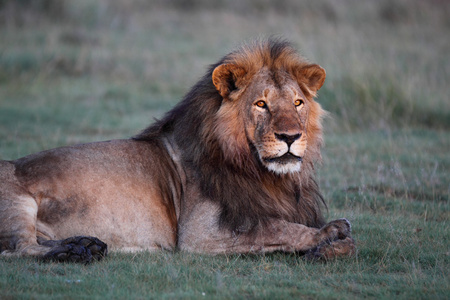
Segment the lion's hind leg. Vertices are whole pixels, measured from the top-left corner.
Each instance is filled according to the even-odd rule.
[[[36,256],[43,255],[49,248],[38,245],[36,238],[36,224],[38,205],[35,199],[25,190],[21,186],[15,175],[15,168],[12,163],[5,161],[0,161],[0,254],[11,256],[32,255]]]
[[[107,255],[107,245],[98,239],[93,237],[73,237],[63,240],[51,240],[41,237],[37,224],[37,218],[38,206],[36,201],[33,197],[22,192],[17,186],[5,184],[0,192],[0,254],[6,256],[34,256],[45,260],[64,261],[88,263],[94,260],[99,260]]]
[[[0,187],[0,251],[2,255],[11,255],[15,256],[28,255],[42,255],[48,248],[37,245],[36,236],[36,219],[38,207],[34,198],[21,191],[17,186],[5,184]]]

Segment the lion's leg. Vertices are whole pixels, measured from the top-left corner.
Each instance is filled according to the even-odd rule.
[[[13,192],[20,190],[17,187],[4,184],[0,196],[0,218],[1,222],[0,227],[0,252],[4,255],[33,255],[37,256],[45,254],[48,250],[48,247],[38,245],[36,238],[36,220],[38,207],[34,198],[26,194],[19,195]]]
[[[21,255],[25,254],[38,255],[45,253],[45,248],[38,245],[36,241],[36,221],[38,206],[34,198],[23,189],[15,176],[15,168],[12,163],[5,161],[0,161],[0,252],[4,255]]]
[[[291,223],[281,220],[273,219],[269,225],[263,226],[261,225],[253,231],[248,233],[235,233],[218,227],[218,207],[211,203],[203,203],[194,209],[189,219],[181,224],[180,229],[179,247],[183,250],[195,252],[214,253],[261,253],[277,251],[296,252],[307,252],[312,249],[316,249],[319,245],[332,244],[340,240],[346,240],[351,234],[351,229],[350,224],[346,219],[341,219],[330,222],[320,229],[308,227],[300,224]],[[350,255],[352,252],[344,249],[334,256],[343,255]],[[327,251],[328,258],[332,256],[331,251]],[[316,251],[318,257],[321,251]]]
[[[269,226],[258,228],[255,236],[243,236],[243,244],[249,241],[253,244],[258,246],[253,248],[259,252],[269,252],[276,251],[295,252],[310,253],[312,248],[316,258],[325,258],[327,259],[338,256],[346,256],[354,253],[354,244],[351,235],[351,227],[349,222],[345,219],[339,219],[328,223],[320,229],[308,227],[303,225],[273,219]]]
[[[21,188],[11,185],[3,184],[0,193],[0,254],[7,256],[36,256],[47,260],[68,261],[87,263],[93,260],[103,258],[107,253],[107,248],[106,244],[96,238],[90,237],[74,237],[59,241],[49,240],[37,236],[37,216],[38,206],[34,198],[28,195],[17,195]]]

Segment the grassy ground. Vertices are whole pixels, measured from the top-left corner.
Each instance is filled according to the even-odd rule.
[[[68,264],[39,263],[32,259],[0,258],[0,298],[276,298],[359,298],[448,299],[450,294],[449,264],[450,126],[450,78],[449,5],[444,1],[339,1],[324,0],[309,2],[284,0],[272,7],[265,1],[220,1],[216,8],[204,0],[176,1],[170,6],[160,3],[152,6],[142,1],[115,1],[110,3],[87,1],[68,2],[36,1],[30,6],[18,6],[12,1],[0,1],[0,159],[12,159],[55,146],[117,138],[126,138],[136,133],[173,106],[205,70],[207,65],[216,61],[243,40],[278,33],[293,41],[309,59],[322,65],[327,71],[327,80],[318,99],[332,115],[326,121],[326,142],[323,165],[319,170],[320,184],[329,205],[328,218],[347,217],[352,223],[359,250],[356,258],[323,263],[310,262],[293,255],[277,254],[262,256],[224,256],[212,257],[179,253],[142,253],[135,255],[112,254],[103,262],[87,266]]]

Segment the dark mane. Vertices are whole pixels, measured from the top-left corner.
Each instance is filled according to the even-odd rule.
[[[157,139],[162,135],[172,135],[182,153],[184,168],[190,168],[195,175],[195,181],[200,183],[201,191],[205,197],[218,203],[221,208],[219,223],[221,227],[236,231],[249,231],[261,224],[267,223],[270,218],[281,218],[291,222],[299,223],[312,227],[320,227],[325,223],[321,213],[321,207],[324,203],[315,179],[314,164],[320,157],[320,148],[322,141],[322,134],[320,122],[321,111],[320,106],[314,107],[309,124],[310,130],[313,134],[312,141],[308,140],[308,150],[299,175],[278,175],[265,169],[260,163],[255,149],[245,140],[247,150],[235,153],[232,161],[214,132],[217,121],[216,115],[222,105],[222,98],[212,82],[212,73],[217,66],[226,63],[232,63],[245,68],[249,77],[263,67],[268,67],[276,72],[281,70],[291,72],[307,63],[288,42],[276,40],[270,40],[245,46],[229,54],[217,63],[211,66],[204,77],[190,90],[183,100],[161,119],[134,137],[135,140],[150,140]],[[236,139],[231,134],[229,140]]]

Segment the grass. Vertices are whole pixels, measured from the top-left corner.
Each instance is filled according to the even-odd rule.
[[[442,2],[402,1],[343,1],[338,4],[330,0],[308,2],[285,0],[274,6],[248,1],[219,1],[217,8],[202,0],[178,1],[152,6],[141,1],[115,1],[111,4],[89,1],[67,2],[35,1],[31,8],[7,0],[0,3],[0,159],[14,159],[40,150],[71,144],[132,136],[172,107],[213,62],[244,40],[263,35],[280,34],[292,40],[311,61],[318,62],[327,70],[327,80],[318,98],[332,116],[325,120],[326,133],[323,164],[319,170],[320,185],[329,205],[327,219],[347,217],[352,223],[359,250],[357,257],[324,263],[311,262],[294,255],[277,253],[263,256],[207,256],[182,253],[142,253],[131,255],[112,253],[105,261],[88,266],[68,264],[40,263],[33,259],[0,257],[0,299],[41,298],[271,298],[353,299],[359,298],[446,299],[450,296],[448,271],[450,267],[449,236],[450,121],[448,39],[450,5]]]

